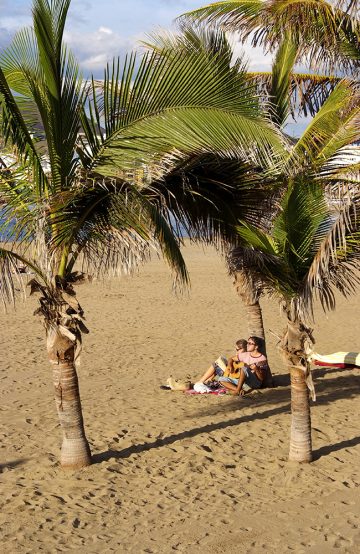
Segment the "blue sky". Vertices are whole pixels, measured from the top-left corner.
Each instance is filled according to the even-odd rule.
[[[175,18],[185,12],[196,8],[207,3],[200,0],[73,0],[70,8],[66,30],[66,40],[75,53],[85,74],[93,73],[99,77],[107,61],[132,49],[149,33],[161,28],[169,30]],[[20,28],[31,23],[31,0],[0,0],[0,48],[6,46],[15,32]],[[250,67],[255,70],[261,70],[269,67],[269,59],[265,58],[261,50],[248,47],[246,49]],[[242,50],[239,45],[235,47],[238,54]]]

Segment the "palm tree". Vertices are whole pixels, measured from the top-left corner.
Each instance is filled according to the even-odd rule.
[[[320,64],[324,70],[333,70],[340,67],[341,73],[345,70],[354,73],[358,70],[360,58],[360,23],[354,16],[355,12],[351,4],[346,6],[347,11],[342,10],[346,2],[339,1],[337,8],[322,0],[295,2],[291,0],[277,1],[269,0],[251,1],[253,0],[216,2],[185,14],[183,18],[211,24],[219,24],[223,30],[237,31],[244,42],[251,34],[253,46],[262,45],[265,50],[277,51],[271,72],[248,73],[250,79],[255,83],[258,91],[270,111],[269,115],[275,124],[283,128],[290,117],[294,119],[301,114],[314,116],[341,79],[333,75],[323,75],[294,72],[294,65],[300,62],[307,63],[318,72]],[[265,336],[259,300],[262,292],[261,283],[240,272],[235,276],[236,288],[242,299],[249,315],[249,331],[261,337]]]
[[[325,310],[334,309],[335,301],[333,290],[337,289],[346,296],[354,291],[360,280],[355,270],[359,268],[360,256],[360,194],[355,195],[351,203],[343,208],[336,216],[330,211],[318,186],[301,179],[290,185],[282,203],[282,210],[275,220],[272,232],[267,234],[249,225],[242,225],[238,230],[245,245],[232,252],[229,261],[232,270],[245,269],[255,275],[259,275],[268,292],[279,297],[283,313],[287,319],[287,326],[280,345],[290,370],[292,417],[289,459],[300,462],[308,462],[312,460],[310,413],[307,385],[313,389],[308,359],[314,340],[308,323],[313,319],[313,307],[315,299],[319,299]]]
[[[345,185],[349,187],[358,185],[360,173],[359,164],[350,160],[344,161],[344,147],[351,149],[351,144],[359,138],[359,123],[358,90],[355,82],[335,80],[333,84],[334,88],[327,93],[327,98],[317,100],[321,104],[316,110],[313,119],[299,140],[293,144],[285,170],[278,173],[275,180],[273,175],[265,184],[264,173],[251,171],[253,182],[246,181],[255,203],[256,190],[263,184],[263,193],[268,194],[277,190],[280,194],[299,183],[303,184],[305,195],[307,186],[315,188],[312,194],[318,193],[320,204],[324,204],[323,190],[330,186]],[[236,264],[230,265],[237,290],[244,300],[248,314],[249,329],[251,333],[262,336],[263,325],[259,300],[261,294],[269,288],[263,270],[252,271],[253,265],[248,263],[240,257],[246,251],[240,247],[236,251]],[[284,41],[275,58],[273,66],[273,79],[269,87],[269,94],[272,98],[271,116],[277,125],[283,126],[291,111],[290,95],[293,75],[292,71],[297,51]],[[307,409],[304,426],[303,412],[300,412],[300,421],[303,426],[303,435],[301,440],[308,450],[302,453],[296,441],[298,402],[295,395],[293,406],[293,433],[290,457],[302,461],[311,460],[311,446],[310,413]],[[252,221],[264,236],[271,232],[271,226],[263,221],[273,217],[277,210],[277,204],[271,202],[266,205],[263,198]],[[191,49],[193,44],[200,46],[191,30],[187,30],[186,34],[178,40],[165,36],[168,48],[179,49]],[[301,322],[304,342],[296,346],[300,353],[304,351],[305,337],[311,342],[311,333],[305,323]],[[304,397],[308,395],[305,380],[300,387],[302,394],[300,406],[304,405]],[[291,345],[283,345],[286,352],[293,348],[294,332],[288,334]],[[227,237],[230,244],[236,242],[230,230]],[[251,246],[262,247],[262,240],[257,237],[259,242]],[[334,208],[327,206],[323,210],[333,212]],[[247,237],[240,234],[240,245]],[[298,201],[294,214],[302,207]],[[287,221],[290,235],[291,218]],[[192,170],[196,167],[198,160],[194,160]],[[310,373],[306,381],[311,386]],[[219,49],[219,40],[213,42]],[[315,95],[308,105],[314,104]],[[222,177],[226,182],[226,174]],[[254,250],[250,254],[254,258]],[[262,269],[261,258],[259,262]],[[294,366],[292,371],[296,373]]]
[[[38,313],[45,322],[48,355],[53,372],[57,410],[63,433],[61,464],[68,467],[83,467],[91,462],[90,449],[85,435],[76,370],[83,333],[87,333],[83,311],[76,298],[75,287],[89,275],[110,274],[131,270],[147,258],[150,246],[155,245],[162,253],[181,282],[186,285],[188,275],[179,247],[179,238],[171,223],[169,195],[159,183],[165,183],[165,176],[196,156],[217,156],[217,160],[248,159],[268,168],[283,155],[282,142],[261,113],[259,102],[247,80],[245,71],[232,72],[215,57],[212,62],[201,52],[171,57],[147,54],[138,62],[135,55],[128,56],[122,67],[117,60],[105,70],[104,81],[82,79],[76,60],[63,43],[63,34],[70,0],[33,0],[33,28],[20,31],[9,48],[0,56],[0,96],[2,137],[13,163],[5,163],[0,178],[0,195],[5,204],[2,213],[1,233],[11,244],[0,248],[0,293],[4,302],[14,302],[16,281],[21,280],[17,264],[26,265],[36,276],[30,281],[31,293],[40,294]],[[221,183],[217,183],[217,191],[220,196]],[[204,205],[212,205],[210,197]]]
[[[184,192],[189,193],[189,184],[198,201],[190,198],[186,204],[187,208],[185,214],[177,208],[177,204],[173,201],[172,210],[182,222],[191,238],[205,240],[220,247],[224,254],[236,245],[239,239],[234,227],[240,217],[244,220],[267,228],[268,216],[264,217],[264,213],[270,212],[276,204],[277,190],[266,171],[252,160],[220,160],[208,155],[206,157],[196,156],[183,166],[179,166],[165,177],[165,186],[175,197],[178,191],[182,196],[180,207],[184,204]],[[233,74],[243,70],[244,64],[242,57],[234,60],[232,49],[223,31],[204,27],[195,28],[183,22],[178,35],[167,32],[151,35],[145,45],[161,57],[165,51],[170,60],[181,52],[186,55],[201,51],[211,60],[218,59],[220,64]],[[247,313],[248,333],[265,339],[265,335],[260,305],[261,285],[251,280],[252,286],[244,286],[252,276],[238,273],[234,281],[235,289],[245,304]],[[255,79],[247,72],[246,77],[252,86],[260,90],[259,97],[261,102],[263,95]],[[202,229],[207,228],[207,234],[199,233],[199,222]],[[199,200],[206,190],[205,204]],[[220,198],[215,190],[220,182]],[[183,180],[186,186],[179,186],[179,179]],[[212,200],[212,210],[209,202],[210,196]],[[269,119],[273,118],[270,112]]]
[[[313,300],[318,297],[325,309],[334,309],[335,301],[332,289],[337,288],[345,295],[353,291],[359,279],[353,272],[358,263],[360,251],[360,226],[357,218],[360,212],[360,197],[358,192],[351,195],[337,209],[326,202],[324,191],[328,185],[343,183],[358,185],[360,174],[359,163],[355,161],[345,166],[337,163],[343,148],[360,138],[359,124],[360,114],[358,89],[344,80],[338,85],[290,152],[286,174],[278,177],[287,185],[280,211],[273,223],[271,231],[267,233],[253,225],[244,224],[238,228],[242,246],[235,249],[229,257],[232,274],[239,271],[251,273],[252,278],[259,281],[263,289],[279,295],[287,321],[287,330],[282,342],[282,347],[290,368],[292,387],[292,433],[290,447],[290,459],[300,461],[311,461],[311,439],[310,416],[306,383],[312,388],[307,355],[313,341],[308,322],[313,316]]]

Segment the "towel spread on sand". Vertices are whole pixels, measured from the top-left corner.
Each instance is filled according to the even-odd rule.
[[[222,395],[226,394],[226,389],[220,388],[222,389],[211,390],[204,392],[199,392],[193,389],[182,391],[185,393],[183,394],[194,395],[209,394],[218,395]]]
[[[313,362],[316,365],[332,366],[341,367],[352,366],[356,366],[360,367],[360,352],[338,352],[326,355],[321,355],[315,352],[310,355],[309,361]]]

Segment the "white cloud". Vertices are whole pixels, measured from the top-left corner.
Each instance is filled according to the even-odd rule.
[[[9,16],[1,17],[1,27],[5,29],[9,33],[13,34],[22,28],[31,24],[31,18],[23,15],[18,16]]]
[[[268,54],[265,55],[261,47],[255,47],[251,45],[251,37],[243,44],[239,41],[238,34],[234,33],[232,34],[228,33],[228,38],[233,48],[234,53],[234,57],[241,57],[245,56],[245,61],[249,62],[248,63],[249,71],[270,71],[272,63],[273,57],[272,55]]]
[[[132,37],[123,37],[111,30],[110,28],[101,26],[95,32],[82,32],[82,33],[66,31],[64,37],[66,42],[75,53],[81,67],[84,71],[93,72],[96,74],[99,70],[103,70],[107,62],[119,55],[123,56],[128,51],[132,49],[136,39]]]
[[[99,33],[103,33],[109,35],[113,34],[113,31],[110,29],[106,27],[101,26],[98,30]]]

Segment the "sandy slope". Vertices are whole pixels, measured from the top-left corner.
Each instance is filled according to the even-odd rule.
[[[318,400],[312,408],[314,463],[303,466],[288,463],[289,405],[288,375],[275,351],[276,338],[269,333],[269,357],[280,387],[243,398],[225,397],[191,397],[158,389],[168,375],[196,377],[220,353],[232,352],[234,340],[247,335],[243,309],[234,292],[222,261],[212,250],[185,249],[192,280],[191,296],[179,299],[172,295],[170,275],[159,260],[145,266],[137,277],[104,284],[99,283],[79,288],[79,298],[86,311],[91,334],[86,338],[80,371],[80,381],[87,432],[97,464],[82,472],[66,473],[57,466],[60,436],[52,395],[51,375],[47,365],[41,323],[31,316],[35,306],[34,299],[1,317],[0,487],[0,533],[3,552],[156,553],[209,553],[360,552],[359,406],[360,370],[315,371]],[[346,302],[340,299],[337,312],[326,318],[319,312],[315,331],[318,352],[360,349],[358,334],[359,297]],[[264,305],[266,328],[278,334],[283,328],[276,302],[265,301]]]

